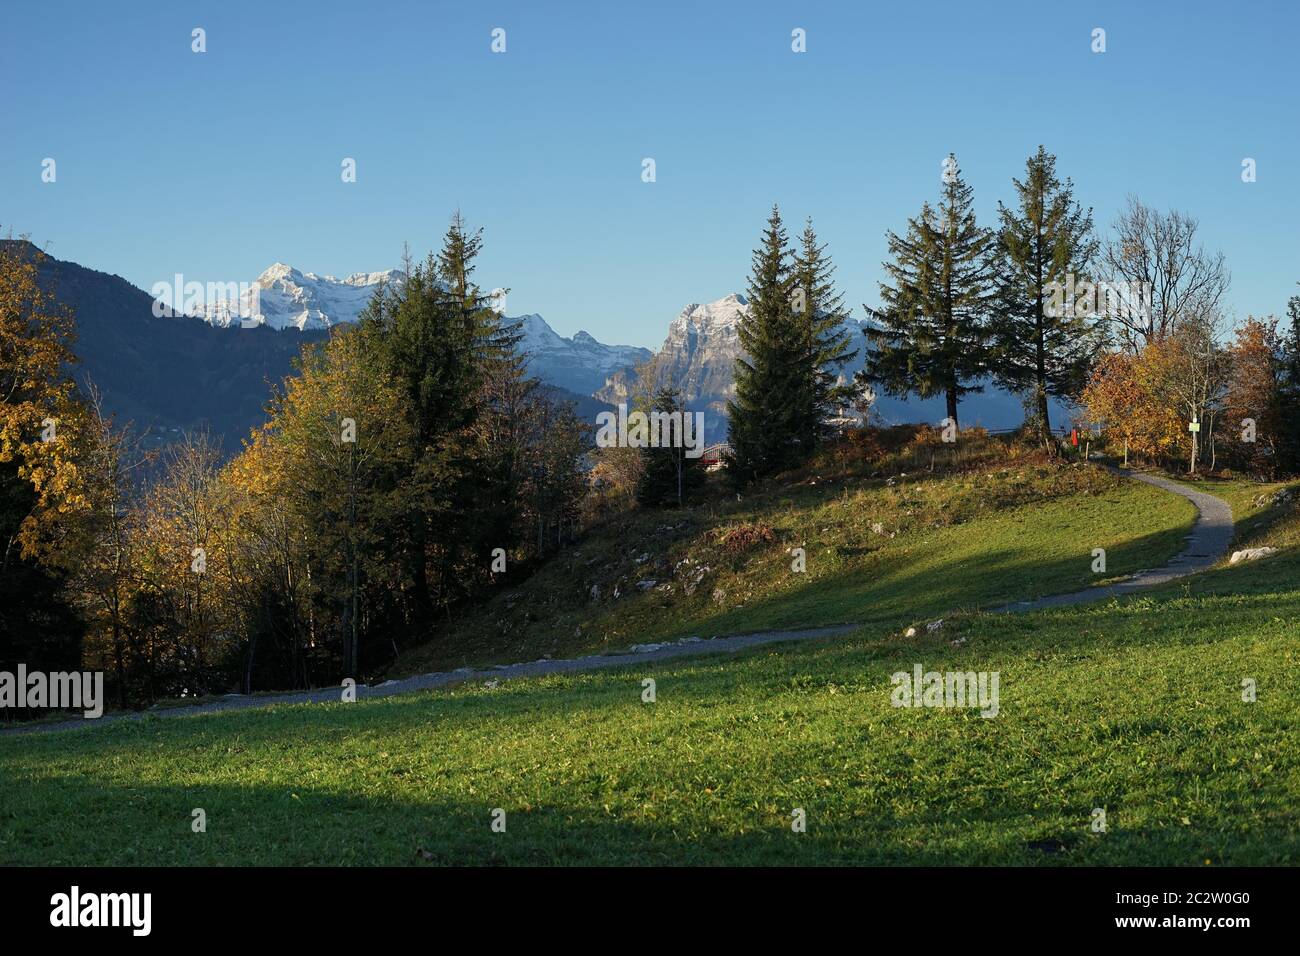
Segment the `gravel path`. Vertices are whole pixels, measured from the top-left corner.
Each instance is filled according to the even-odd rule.
[[[770,643],[800,641],[844,634],[860,627],[856,623],[819,628],[766,632],[709,639],[689,638],[671,643],[635,645],[629,652],[501,665],[479,670],[467,668],[421,675],[372,686],[358,685],[356,691],[357,700],[408,693],[468,681],[486,681],[586,671],[709,653],[733,652]],[[1126,594],[1208,569],[1225,554],[1234,533],[1231,509],[1223,499],[1198,491],[1192,491],[1168,479],[1111,468],[1114,472],[1185,497],[1197,507],[1199,514],[1183,551],[1161,568],[1143,571],[1115,584],[991,608],[992,613],[1020,612],[1078,604]],[[187,716],[285,704],[340,702],[341,688],[330,688],[321,690],[257,696],[232,695],[197,705],[146,711],[160,717]],[[94,721],[80,719],[22,726],[0,732],[4,734],[34,733],[92,727],[121,720],[141,719],[141,713],[107,715]]]
[[[1194,504],[1199,513],[1183,551],[1160,568],[1142,571],[1114,584],[1005,605],[990,610],[995,613],[1026,611],[1079,604],[1124,595],[1209,569],[1223,557],[1232,541],[1234,530],[1231,508],[1224,500],[1200,491],[1194,491],[1165,478],[1108,467],[1113,472],[1157,487],[1186,498]]]
[[[357,700],[403,694],[468,681],[489,681],[595,670],[624,665],[711,653],[731,652],[771,643],[807,640],[847,633],[858,628],[856,623],[809,629],[764,632],[707,639],[691,637],[671,643],[636,645],[626,653],[594,655],[571,659],[543,659],[531,662],[495,666],[479,670],[463,668],[454,671],[425,674],[372,686],[358,685],[356,691]],[[336,703],[341,701],[341,687],[320,690],[268,695],[230,695],[200,704],[151,710],[144,713],[161,717],[189,716],[277,705],[312,703]],[[20,726],[0,732],[0,736],[88,728],[121,720],[138,720],[145,714],[132,712],[106,715],[95,720],[77,719]]]

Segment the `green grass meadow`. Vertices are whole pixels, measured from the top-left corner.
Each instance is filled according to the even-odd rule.
[[[659,620],[643,637],[858,620],[864,624],[849,636],[581,674],[458,687],[351,704],[287,706],[217,715],[144,719],[57,733],[0,737],[0,864],[375,864],[724,864],[1271,865],[1300,863],[1300,523],[1293,514],[1254,529],[1255,543],[1277,542],[1283,553],[1251,565],[1221,568],[1148,594],[1100,604],[1007,616],[975,609],[1032,592],[1087,586],[1092,547],[1109,547],[1112,573],[1160,562],[1176,551],[1192,515],[1177,497],[1079,468],[1086,479],[1036,503],[981,492],[981,479],[957,477],[888,504],[898,485],[823,493],[757,514],[779,531],[767,552],[742,554],[714,587],[755,590],[735,607],[686,600],[670,621],[655,618],[656,604],[672,597],[654,591],[588,619],[619,640],[638,622]],[[1000,673],[999,711],[893,707],[891,674],[923,669]],[[836,555],[814,574],[821,544],[812,529],[865,522],[864,542],[881,515],[906,516],[926,515],[871,553]],[[800,536],[809,540],[809,576],[761,585]],[[943,615],[944,628],[905,639],[898,625]],[[553,621],[538,614],[538,635],[568,632],[567,608],[557,605]],[[926,503],[948,502],[955,521],[934,522]],[[703,531],[664,548],[704,548]],[[206,811],[206,833],[191,830],[196,807]],[[642,701],[645,678],[655,680],[656,701]],[[806,814],[806,832],[791,828],[796,807]],[[1105,832],[1093,830],[1096,809],[1105,810]],[[1256,700],[1242,699],[1245,680],[1254,681]],[[504,833],[491,827],[497,809],[504,811]],[[863,495],[886,495],[874,512]]]

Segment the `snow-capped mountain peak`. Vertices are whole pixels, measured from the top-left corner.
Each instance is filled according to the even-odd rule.
[[[338,324],[356,322],[381,283],[401,283],[406,275],[400,270],[353,273],[343,278],[301,271],[283,262],[274,262],[255,279],[256,302],[250,293],[241,294],[238,310],[230,303],[208,304],[199,315],[211,324],[223,327],[266,325],[276,330],[293,329],[304,330],[326,329]],[[528,314],[507,320],[518,323],[522,335],[518,350],[527,355],[530,371],[542,380],[585,396],[591,394],[616,372],[645,361],[652,354],[647,349],[631,346],[605,345],[583,330],[568,338],[558,335],[539,314]]]
[[[403,281],[405,274],[395,269],[366,273],[354,273],[343,279],[301,271],[283,262],[276,262],[262,272],[253,283],[241,289],[237,301],[205,302],[198,314],[211,324],[223,327],[265,325],[277,330],[292,328],[300,330],[325,329],[340,323],[356,322],[380,283]]]
[[[255,280],[265,286],[269,286],[280,280],[286,280],[296,275],[303,275],[287,263],[275,262]]]

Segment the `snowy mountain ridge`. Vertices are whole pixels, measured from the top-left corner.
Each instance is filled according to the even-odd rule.
[[[302,271],[278,261],[258,275],[249,292],[241,293],[238,304],[228,302],[208,303],[196,315],[212,325],[226,329],[263,325],[276,330],[325,330],[339,324],[355,323],[381,284],[403,283],[406,273],[397,269],[354,273],[341,278]],[[520,351],[527,354],[530,371],[542,380],[582,395],[590,395],[605,384],[607,378],[620,370],[641,363],[651,356],[650,350],[635,346],[605,345],[583,330],[570,337],[559,336],[538,313],[506,319],[519,324],[522,335]]]
[[[209,323],[220,327],[264,325],[277,330],[293,328],[300,330],[327,329],[337,324],[356,322],[380,284],[405,280],[405,273],[395,269],[366,273],[354,273],[342,279],[333,276],[302,272],[282,262],[276,262],[260,274],[252,285],[254,291],[241,293],[237,309],[230,303],[206,303],[199,316]]]

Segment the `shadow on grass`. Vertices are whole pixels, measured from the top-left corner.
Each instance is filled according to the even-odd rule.
[[[307,786],[111,786],[84,777],[25,781],[23,799],[0,801],[7,813],[0,823],[0,864],[53,866],[562,865],[1094,865],[1120,862],[1141,865],[1201,865],[1205,859],[1271,864],[1296,860],[1300,839],[1284,818],[1272,829],[1233,836],[1217,823],[1125,830],[1121,810],[1112,809],[1110,831],[1102,837],[1089,831],[1088,808],[1081,805],[1068,823],[1056,814],[1042,812],[1028,799],[960,815],[925,810],[902,819],[888,814],[827,814],[809,802],[806,833],[793,832],[789,807],[749,808],[744,828],[712,822],[708,810],[674,811],[664,820],[646,819],[634,808],[560,805],[532,800],[517,785],[452,802],[437,798],[413,802],[332,792]],[[194,810],[203,809],[207,832],[193,833]],[[504,833],[491,829],[497,810],[504,810]]]

